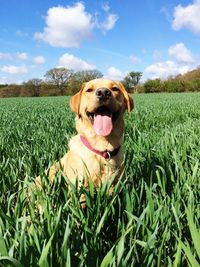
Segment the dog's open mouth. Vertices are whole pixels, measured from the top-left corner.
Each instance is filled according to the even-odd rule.
[[[109,108],[105,106],[100,106],[95,112],[91,112],[87,111],[86,113],[93,125],[93,127],[97,135],[104,136],[108,136],[111,132],[113,127],[113,123],[116,119],[118,115],[118,112],[112,112]]]

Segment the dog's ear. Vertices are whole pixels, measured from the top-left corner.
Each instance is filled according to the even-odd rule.
[[[134,103],[132,97],[129,95],[124,86],[121,82],[117,82],[118,85],[120,90],[123,94],[126,102],[126,107],[129,113],[130,111],[131,113],[131,111],[134,107]]]
[[[78,115],[80,115],[79,112],[81,100],[82,92],[84,88],[85,84],[86,83],[82,84],[80,91],[70,98],[70,106],[72,110],[73,111]]]

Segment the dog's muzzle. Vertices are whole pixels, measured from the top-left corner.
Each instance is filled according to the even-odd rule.
[[[97,98],[101,101],[104,102],[108,100],[112,97],[112,92],[107,88],[98,88],[95,93]]]

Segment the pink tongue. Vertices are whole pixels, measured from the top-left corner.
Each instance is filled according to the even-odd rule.
[[[93,127],[97,135],[106,136],[108,136],[112,130],[113,125],[112,124],[112,118],[106,115],[101,115],[99,114],[94,116],[94,122]]]

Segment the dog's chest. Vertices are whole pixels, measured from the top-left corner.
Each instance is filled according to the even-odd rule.
[[[92,157],[90,157],[87,159],[86,160],[89,173],[89,175],[88,177],[92,179],[96,185],[96,186],[100,186],[100,184],[105,182],[107,180],[114,179],[118,178],[120,172],[121,162],[119,156],[117,156],[108,160],[100,156],[96,155],[93,154]]]
[[[74,137],[70,142],[70,150],[68,156],[69,156],[67,162],[65,160],[67,167],[66,171],[68,176],[74,176],[79,177],[79,181],[87,177],[87,181],[88,179],[92,179],[97,187],[106,180],[113,179],[114,175],[117,179],[121,171],[121,167],[123,158],[122,151],[120,150],[117,155],[109,159],[105,159],[105,158],[89,150],[89,149],[79,142],[77,142],[77,137]],[[70,171],[73,169],[73,172]]]

